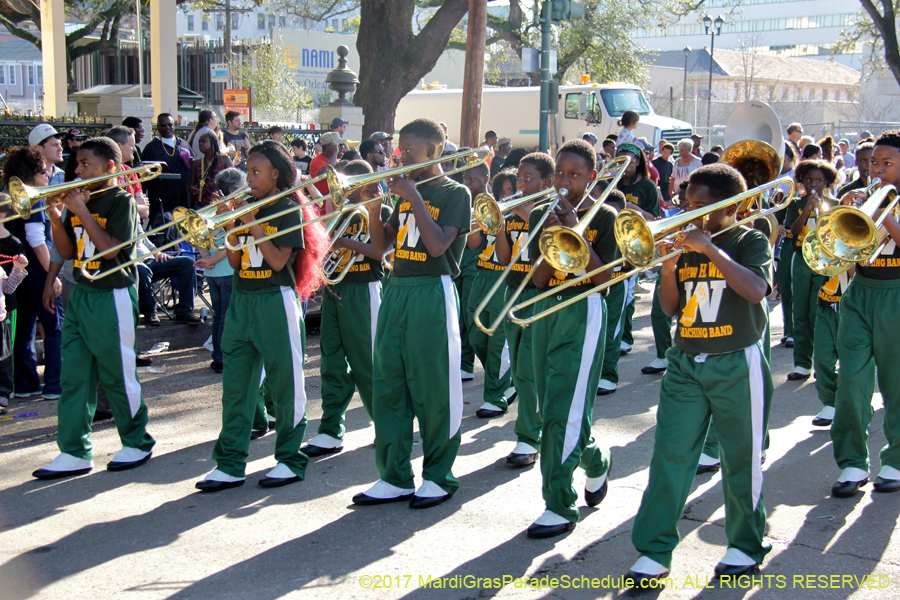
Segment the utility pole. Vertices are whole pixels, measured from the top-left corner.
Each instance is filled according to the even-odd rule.
[[[228,87],[232,89],[232,70],[230,62],[231,62],[231,0],[225,0],[225,17],[223,42],[224,50],[224,56],[225,64],[228,65]]]
[[[583,18],[585,13],[583,4],[570,0],[546,0],[542,3],[540,20],[541,24],[540,91],[539,145],[541,152],[548,152],[549,146],[550,86],[550,56],[552,37],[552,27],[553,22]]]
[[[481,110],[484,76],[484,67],[486,36],[486,10],[487,0],[469,0],[469,7],[467,27],[467,39],[465,59],[465,70],[463,87],[460,132],[460,145],[474,148],[479,145],[480,137]]]

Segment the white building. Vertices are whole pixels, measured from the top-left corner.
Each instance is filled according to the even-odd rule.
[[[743,0],[736,13],[730,16],[732,0],[707,0],[699,11],[683,18],[679,22],[664,29],[636,29],[633,33],[634,39],[652,50],[669,51],[682,51],[687,45],[696,50],[710,45],[711,38],[701,21],[706,12],[714,19],[720,15],[726,22],[720,35],[715,37],[715,49],[738,50],[745,47],[779,56],[803,56],[813,58],[829,59],[832,45],[840,38],[842,30],[849,30],[861,8],[858,0]],[[861,54],[836,55],[835,61],[860,70]]]
[[[359,10],[323,21],[313,21],[287,14],[278,14],[263,7],[254,7],[251,2],[232,1],[233,9],[242,9],[246,4],[246,10],[233,10],[231,16],[231,36],[233,41],[270,37],[274,28],[341,33],[351,32],[350,19],[358,14]],[[217,40],[222,40],[224,35],[225,12],[208,12],[184,9],[178,9],[176,17],[176,29],[178,38]]]

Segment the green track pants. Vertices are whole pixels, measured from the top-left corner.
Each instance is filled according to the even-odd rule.
[[[376,331],[373,392],[373,418],[376,434],[376,466],[382,480],[403,489],[414,489],[414,477],[410,462],[413,442],[413,417],[418,419],[424,457],[423,478],[438,485],[451,494],[460,486],[450,471],[460,446],[463,399],[460,371],[460,341],[458,325],[458,297],[450,276],[431,277],[395,277],[384,295]]]
[[[535,322],[532,341],[537,392],[543,418],[540,462],[543,481],[542,492],[547,510],[576,523],[580,515],[575,505],[578,495],[572,483],[575,467],[581,466],[589,477],[600,477],[609,470],[610,452],[608,448],[598,446],[592,436],[592,412],[602,368],[605,342],[605,301],[599,293],[593,295]],[[566,300],[566,296],[552,296],[534,304],[535,314]]]
[[[900,318],[896,309],[900,304],[900,279],[888,280],[875,280],[857,274],[842,297],[838,333],[838,354],[840,358],[840,373],[835,401],[835,416],[831,430],[835,457],[840,469],[854,467],[868,471],[870,466],[867,444],[868,428],[874,413],[871,403],[874,390],[876,366],[879,389],[883,397],[884,413],[883,430],[888,443],[880,451],[880,464],[900,469],[900,369],[895,369],[893,363],[897,357],[897,336],[900,329]]]
[[[794,331],[793,308],[792,300],[793,296],[792,283],[792,265],[794,254],[793,239],[785,239],[782,244],[778,266],[777,275],[779,290],[781,297],[781,309],[783,313],[783,337],[793,337]]]
[[[658,296],[658,291],[661,278],[658,275],[653,294],[651,312],[651,324],[654,337],[657,358],[660,359],[666,358],[666,353],[672,346],[672,322],[673,318],[665,314],[662,309]]]
[[[485,380],[482,400],[505,412],[509,408],[505,392],[511,385],[511,372],[502,359],[503,350],[506,343],[505,328],[499,328],[492,336],[488,336],[474,324],[474,313],[479,303],[483,300],[502,272],[479,270],[474,282],[465,307],[466,316],[465,321],[469,326],[468,341],[485,370]],[[479,316],[483,324],[491,324],[502,310],[504,305],[504,296],[499,290]]]
[[[838,384],[837,364],[838,360],[838,335],[840,319],[839,309],[840,303],[829,307],[817,306],[816,328],[814,345],[815,385],[819,399],[824,406],[834,407]]]
[[[824,277],[813,272],[806,263],[800,252],[794,254],[793,260],[792,277],[793,330],[795,343],[793,350],[794,366],[810,369],[812,365],[812,359],[814,347],[815,325],[818,303],[818,293],[824,282]]]
[[[325,290],[322,303],[320,333],[322,409],[323,413],[317,432],[342,441],[345,432],[344,417],[355,390],[359,391],[360,399],[367,414],[372,417],[372,368],[375,332],[382,295],[381,282],[361,283],[342,282]]]
[[[481,251],[477,249],[471,249],[465,248],[460,264],[460,273],[453,280],[456,287],[460,306],[458,324],[461,341],[461,370],[472,373],[474,369],[475,352],[468,340],[468,334],[469,324],[466,320],[466,310],[468,299],[478,271],[477,266],[478,257]]]
[[[536,452],[540,450],[541,431],[543,421],[536,389],[533,347],[533,327],[522,328],[506,319],[503,325],[509,346],[510,368],[513,382],[518,394],[518,411],[514,429],[518,442],[529,444]],[[537,289],[524,289],[518,301],[523,302],[532,298],[537,294]],[[523,318],[533,315],[533,305],[522,309],[516,316]],[[516,291],[512,288],[507,288],[506,300]]]
[[[762,353],[761,345],[757,344],[741,351],[720,355],[689,355],[674,347],[667,353],[668,369],[662,380],[655,438],[648,485],[644,492],[632,534],[632,540],[639,553],[670,569],[672,552],[681,538],[677,526],[691,490],[701,450],[711,417],[715,419],[721,442],[723,488],[726,510],[725,529],[729,547],[737,548],[759,563],[771,548],[763,539],[766,517],[762,491],[763,476],[760,459],[765,429],[766,408],[773,391],[769,366]]]
[[[618,367],[625,318],[627,289],[628,282],[623,280],[611,287],[605,300],[606,306],[605,347],[602,366],[601,379],[617,384],[619,380]]]
[[[262,372],[265,367],[265,385],[272,401],[276,423],[275,458],[300,478],[304,478],[308,457],[299,450],[306,428],[306,395],[304,387],[303,353],[305,328],[298,296],[294,289],[283,287],[251,292],[234,288],[222,336],[223,364],[222,428],[212,456],[219,470],[234,477],[244,477],[249,448],[250,432],[259,401]]]
[[[150,452],[155,443],[146,430],[148,415],[137,376],[135,328],[138,316],[137,292],[135,287],[103,290],[97,290],[77,284],[70,294],[61,340],[63,361],[61,375],[62,392],[58,402],[58,446],[61,452],[83,459],[92,459],[91,426],[96,407],[98,384],[102,384],[107,394],[122,446]]]

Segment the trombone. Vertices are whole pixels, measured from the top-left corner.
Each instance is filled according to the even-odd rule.
[[[258,208],[260,204],[266,204],[292,192],[293,189],[248,205],[220,214],[218,210],[221,204],[235,200],[249,193],[249,186],[237,190],[228,196],[199,210],[176,207],[173,212],[174,221],[135,238],[122,243],[104,252],[100,257],[112,251],[117,251],[130,246],[137,241],[154,234],[174,225],[180,234],[179,238],[156,248],[158,253],[177,246],[186,241],[197,248],[221,250],[221,241],[224,236],[224,225]],[[143,260],[146,256],[136,256],[132,260],[103,272],[89,273],[84,263],[81,269],[82,275],[91,280],[96,280],[125,269]]]
[[[488,328],[480,321],[480,315],[490,301],[527,248],[531,240],[526,240],[516,254],[512,256],[506,268],[476,308],[474,315],[474,321],[477,327],[488,335],[492,335],[521,295],[534,274],[535,270],[546,258],[543,254],[537,258],[526,276],[511,296],[492,324]],[[576,208],[588,197],[593,189],[600,180],[615,179],[608,186],[595,205],[602,205],[611,191],[616,188],[618,182],[631,160],[631,156],[623,156],[615,159],[605,164],[603,170],[585,191],[582,199]],[[526,198],[516,205],[526,204],[525,200],[536,200],[545,195],[549,196],[555,193],[556,197],[550,203],[547,210],[535,225],[534,231],[540,231],[551,212],[555,210],[561,198],[568,195],[568,190],[563,188],[557,192],[553,187]],[[593,216],[589,214],[582,219],[585,220]]]
[[[440,157],[420,163],[373,173],[351,176],[346,176],[340,173],[331,165],[327,165],[325,176],[329,189],[329,194],[335,207],[335,212],[322,215],[293,227],[234,246],[225,241],[225,248],[234,251],[240,251],[245,248],[296,230],[325,219],[329,220],[325,227],[329,234],[334,230],[343,216],[355,209],[371,202],[381,201],[393,195],[389,193],[381,195],[362,202],[345,204],[350,195],[359,189],[379,182],[384,179],[401,175],[425,167],[463,158],[467,160],[463,166],[420,181],[415,181],[416,186],[475,167],[486,162],[489,152],[484,148],[476,148],[445,157]],[[263,223],[301,209],[310,204],[322,202],[327,196],[314,201],[292,207],[242,226],[242,229]],[[310,185],[306,181],[303,186]]]
[[[635,257],[644,264],[634,263],[626,256],[605,265],[544,292],[510,309],[508,317],[513,322],[524,328],[536,321],[579,301],[594,293],[602,291],[632,276],[662,263],[684,252],[684,249],[679,249],[662,256],[656,251],[656,244],[670,240],[687,232],[693,227],[691,221],[701,218],[705,219],[709,214],[736,204],[745,205],[753,202],[755,196],[787,184],[791,192],[786,194],[780,191],[775,193],[776,203],[767,209],[757,209],[749,215],[722,229],[711,236],[713,238],[765,216],[783,209],[789,204],[794,193],[794,184],[792,179],[786,176],[702,208],[653,222],[647,229],[653,237],[654,243],[649,261],[646,254],[639,254]],[[575,295],[548,309],[526,318],[517,318],[514,313],[541,300],[557,294],[559,290],[575,285],[598,274],[604,270],[616,267],[626,262],[640,265],[619,277]],[[625,240],[620,240],[620,236],[636,236],[645,234],[646,230],[621,227],[618,219],[622,218],[624,224],[631,224],[634,217],[623,211],[616,220],[616,239],[621,249]]]
[[[18,218],[28,219],[32,213],[46,210],[50,206],[44,206],[34,210],[33,205],[40,200],[58,195],[68,191],[111,179],[132,174],[138,174],[138,180],[130,181],[92,192],[88,196],[105,192],[110,189],[126,187],[135,183],[141,183],[156,178],[162,171],[162,163],[152,162],[123,171],[92,178],[68,182],[51,186],[42,186],[38,187],[26,185],[18,177],[11,177],[9,183],[9,191],[10,199],[0,203],[0,205],[12,204],[14,214],[6,217],[0,221],[2,223]]]
[[[476,196],[473,206],[473,219],[481,230],[488,235],[497,235],[501,232],[503,224],[503,215],[519,207],[532,202],[537,202],[547,199],[556,194],[555,189],[551,187],[531,195],[522,197],[524,193],[520,190],[499,202],[493,199],[490,194],[483,193]]]
[[[882,185],[880,180],[876,185],[881,185],[861,206],[837,206],[818,219],[816,223],[816,235],[821,245],[821,250],[829,257],[855,263],[863,263],[875,258],[890,236],[882,226],[883,222],[889,215],[897,213],[900,200],[897,189],[891,184]],[[878,218],[873,220],[872,215],[883,207],[882,214]],[[871,186],[867,191],[872,190],[875,186]]]

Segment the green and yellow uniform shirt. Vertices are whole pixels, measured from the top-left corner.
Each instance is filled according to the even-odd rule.
[[[496,236],[483,233],[481,235],[481,242],[479,246],[480,251],[476,265],[479,270],[493,272],[502,272],[506,267],[498,262],[496,251]]]
[[[514,213],[505,218],[505,235],[511,250],[511,258],[515,256],[524,245],[524,250],[519,260],[513,266],[506,278],[507,286],[516,290],[531,269],[531,248],[528,243],[529,235],[529,223]],[[533,280],[529,280],[526,288],[531,289],[535,287]]]
[[[280,271],[273,270],[266,261],[258,245],[252,245],[242,250],[240,270],[236,270],[233,277],[234,288],[246,291],[257,291],[275,287],[295,287],[296,283],[293,266],[297,256],[297,251],[304,248],[303,229],[298,229],[269,240],[277,246],[294,248],[287,262]],[[298,210],[265,222],[261,226],[263,233],[269,235],[298,225],[302,222],[301,211]],[[298,205],[294,200],[286,197],[261,207],[256,215],[256,219],[264,219],[268,216]],[[254,241],[253,235],[247,229],[234,231],[240,245]]]
[[[384,266],[381,260],[375,260],[361,255],[350,268],[343,281],[353,283],[369,283],[381,280],[384,276]],[[361,229],[364,235],[368,230],[368,222],[355,216],[353,220],[343,236],[348,237],[355,236]],[[332,276],[337,277],[342,271],[352,252],[345,248],[341,256],[341,263]],[[384,222],[390,218],[391,208],[382,204],[381,211],[381,218]]]
[[[626,201],[634,204],[643,210],[657,217],[660,217],[659,190],[658,186],[650,179],[642,176],[641,180],[635,183],[628,183],[620,180],[617,187],[626,197]]]
[[[93,242],[86,233],[80,218],[65,210],[63,217],[63,225],[68,236],[75,246],[74,269],[74,278],[77,283],[95,289],[119,289],[134,286],[136,279],[136,266],[132,265],[108,276],[93,281],[83,276],[81,272],[82,266],[91,273],[107,271],[132,260],[135,256],[135,244],[120,250],[113,258],[103,259],[96,256],[102,253],[96,249]],[[135,199],[126,191],[116,188],[97,195],[90,198],[86,205],[94,219],[104,231],[121,243],[137,237],[137,211]]]
[[[840,302],[852,278],[846,271],[828,280],[823,284],[818,293],[818,306],[831,307],[837,311]]]
[[[900,279],[900,252],[894,240],[888,239],[887,243],[877,257],[872,262],[871,267],[866,263],[859,263],[857,266],[857,273],[870,279],[887,280]]]
[[[816,217],[816,210],[810,211],[807,221],[802,230],[800,235],[795,239],[790,228],[801,214],[807,202],[808,195],[800,197],[793,199],[787,207],[784,221],[784,225],[787,230],[786,239],[792,239],[795,251],[801,251],[803,242],[807,233],[815,227]]]
[[[763,336],[767,322],[767,315],[762,303],[752,304],[733,290],[709,257],[695,252],[688,252],[680,256],[676,273],[679,296],[679,309],[675,316],[677,323],[675,342],[678,348],[688,354],[723,354],[737,351],[757,343]],[[773,259],[771,247],[765,235],[757,230],[740,227],[724,235],[726,239],[716,239],[716,245],[736,262],[763,278],[768,286],[767,294],[771,292]]]
[[[605,264],[611,262],[619,257],[613,229],[616,213],[611,207],[603,206],[597,213],[586,229],[584,235],[599,258]],[[559,286],[568,281],[587,274],[585,269],[573,274],[567,274],[557,270],[546,288],[551,289]],[[578,294],[595,285],[589,279],[585,279],[581,282],[559,291],[559,295],[565,296]],[[541,231],[537,231],[529,240],[530,250],[533,260],[540,256],[539,240]],[[542,217],[549,206],[541,206],[533,210],[530,215],[529,229],[533,228]],[[588,211],[590,207],[576,211],[579,222]],[[606,295],[607,289],[602,294]]]
[[[466,235],[459,235],[442,255],[434,257],[429,254],[417,226],[410,202],[401,198],[396,205],[388,223],[397,231],[392,277],[436,276],[449,275],[454,278],[459,272],[459,264],[466,241]],[[462,234],[471,228],[471,196],[468,188],[446,177],[444,180],[432,185],[420,186],[418,190],[431,217],[440,226],[457,226]]]

